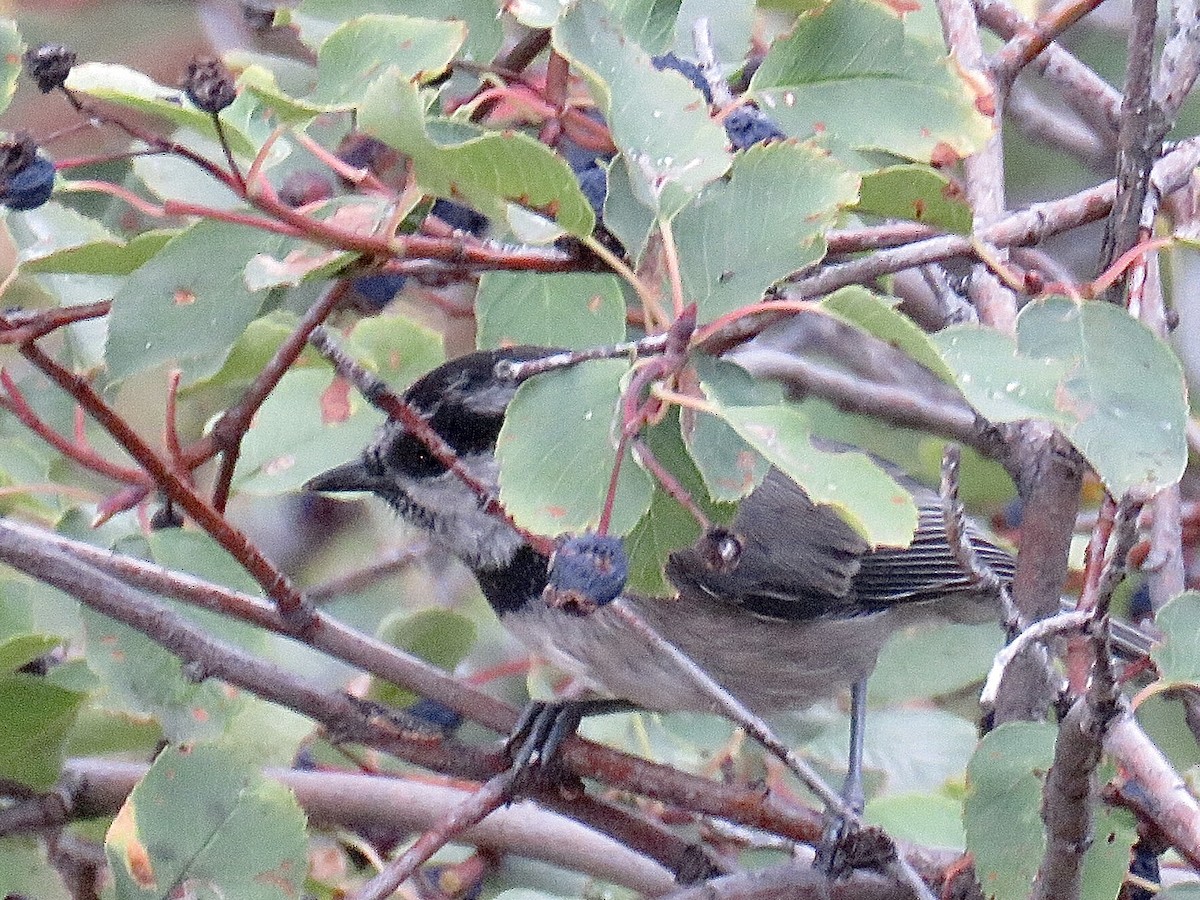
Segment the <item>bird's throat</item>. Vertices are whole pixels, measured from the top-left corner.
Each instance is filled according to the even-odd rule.
[[[548,559],[527,545],[521,545],[507,565],[494,568],[475,568],[473,572],[485,597],[498,616],[518,610],[528,602],[540,599],[547,582]]]

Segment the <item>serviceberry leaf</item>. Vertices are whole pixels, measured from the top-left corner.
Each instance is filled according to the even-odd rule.
[[[809,145],[784,142],[753,148],[737,156],[728,180],[719,180],[705,187],[696,200],[680,212],[673,223],[685,296],[698,302],[700,322],[709,322],[726,313],[761,300],[768,288],[780,279],[821,259],[825,251],[824,231],[831,226],[842,209],[857,200],[858,178],[832,159]]]
[[[656,70],[648,53],[622,30],[620,18],[596,0],[580,0],[557,22],[552,31],[553,47],[577,65],[588,80],[598,106],[604,112],[639,202],[666,219],[676,214],[702,187],[722,175],[728,168],[730,160],[721,128],[708,117],[708,107],[700,92],[676,72]]]
[[[481,277],[476,299],[477,344],[481,349],[518,344],[527,344],[578,349],[625,340],[625,305],[620,285],[614,276],[605,274],[541,273],[511,273],[491,272]]]
[[[500,500],[518,523],[532,531],[551,536],[594,529],[598,526],[616,457],[616,422],[621,378],[628,367],[622,360],[597,360],[535,377],[522,384],[509,407],[497,444],[500,473]],[[609,533],[620,535],[628,533],[648,509],[652,492],[651,480],[626,451],[622,462]]]
[[[351,108],[360,101],[366,89],[376,78],[392,67],[409,80],[423,80],[441,73],[466,40],[466,27],[461,21],[440,21],[396,15],[370,14],[348,21],[336,28],[322,44],[318,54],[318,86],[311,100],[334,108]]]
[[[302,0],[293,10],[283,6],[278,7],[276,25],[296,25],[301,40],[314,50],[319,50],[334,31],[350,20],[373,14],[413,17],[465,24],[467,33],[463,49],[463,59],[483,63],[490,61],[499,50],[503,39],[503,20],[497,14],[495,0]]]
[[[935,154],[963,157],[980,148],[993,131],[991,119],[979,110],[991,100],[965,79],[946,57],[934,58],[930,44],[909,36],[898,12],[874,0],[833,0],[801,14],[793,30],[776,41],[753,77],[749,95],[793,137],[835,140],[860,150],[882,150],[903,158],[929,163]]]
[[[390,69],[367,89],[359,113],[360,128],[410,157],[419,184],[428,193],[448,199],[460,197],[491,218],[504,220],[510,202],[554,221],[561,228],[579,237],[589,236],[595,224],[594,215],[566,162],[534,139],[518,132],[488,132],[464,122],[433,119],[428,129],[418,88],[397,70]]]
[[[1064,297],[1052,296],[1029,303],[1018,316],[1016,343],[996,330],[954,325],[931,337],[962,391],[976,409],[994,422],[1038,418],[1057,424],[1096,470],[1110,492],[1118,496],[1130,490],[1154,491],[1178,481],[1186,463],[1187,391],[1178,357],[1141,323],[1113,304],[1076,302]]]

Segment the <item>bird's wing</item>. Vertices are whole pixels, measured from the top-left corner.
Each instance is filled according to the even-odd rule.
[[[900,603],[943,599],[949,595],[973,591],[975,579],[952,548],[946,532],[941,503],[935,499],[920,498],[918,502],[919,522],[911,546],[902,548],[881,547],[869,552],[862,560],[853,585],[854,594],[864,607],[878,609]],[[967,533],[978,560],[1005,581],[1011,581],[1015,568],[1015,559],[1007,552],[993,543],[975,526],[968,522]]]
[[[756,616],[799,622],[826,616],[850,616],[878,611],[897,604],[937,600],[972,591],[973,580],[947,542],[940,502],[928,489],[916,488],[920,522],[910,547],[874,549],[829,507],[816,505],[790,478],[773,469],[758,490],[743,501],[733,528],[741,544],[741,556],[727,569],[712,565],[701,544],[672,554],[666,574],[684,597],[701,596],[742,607]],[[982,561],[1007,580],[1012,578],[1014,559],[969,525],[971,541]]]

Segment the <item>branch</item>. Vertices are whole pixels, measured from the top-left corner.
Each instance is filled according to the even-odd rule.
[[[1120,118],[1121,95],[1098,75],[1057,43],[1051,43],[1032,62],[1032,68],[1057,87],[1062,98],[1084,121],[1089,123],[1103,142],[1114,149]],[[1031,25],[1018,10],[1005,0],[976,0],[975,4],[982,23],[1002,38],[1011,39]]]
[[[458,840],[482,847],[542,861],[656,895],[672,888],[671,875],[644,856],[564,816],[543,810],[531,802],[521,802],[497,811],[459,836]],[[456,807],[471,792],[425,780],[333,772],[313,772],[268,768],[264,774],[290,788],[309,817],[316,823],[354,829],[367,827],[406,832],[430,827],[444,810]],[[69,789],[73,810],[79,817],[112,816],[148,768],[145,764],[91,759],[74,759],[67,762],[60,783]]]
[[[74,374],[57,363],[34,344],[25,344],[20,347],[21,354],[52,381],[69,394],[139,463],[172,502],[176,503],[237,560],[279,606],[284,614],[305,622],[311,614],[301,594],[284,574],[242,532],[233,526],[192,488],[185,473],[178,472],[141,438],[83,377]]]
[[[1138,242],[1143,225],[1144,206],[1150,186],[1151,169],[1161,153],[1163,139],[1171,127],[1162,107],[1152,99],[1153,61],[1157,15],[1157,0],[1134,0],[1128,38],[1126,76],[1118,139],[1118,158],[1117,189],[1098,260],[1098,271],[1102,272]],[[1104,298],[1111,302],[1124,303],[1123,286],[1109,289]]]

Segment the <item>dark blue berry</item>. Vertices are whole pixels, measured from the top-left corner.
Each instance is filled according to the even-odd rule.
[[[682,59],[673,52],[668,52],[652,58],[652,63],[656,69],[661,70],[670,69],[678,72],[688,78],[692,83],[703,95],[707,104],[711,105],[713,101],[712,91],[703,73],[697,65],[691,61]]]
[[[467,232],[477,237],[481,236],[486,232],[489,223],[487,217],[473,209],[450,200],[438,199],[431,208],[431,213],[456,230]]]
[[[409,706],[406,711],[412,716],[447,731],[451,731],[458,728],[462,723],[462,716],[443,704],[427,698],[421,698]]]
[[[381,308],[391,301],[402,288],[407,280],[407,276],[400,274],[376,274],[357,277],[352,282],[354,289],[373,306]]]
[[[580,187],[585,197],[594,211],[597,221],[603,218],[603,207],[607,192],[607,172],[594,161],[576,172]]]
[[[26,211],[38,208],[49,200],[54,188],[55,170],[54,163],[45,157],[38,155],[24,167],[6,177],[0,187],[0,203],[15,211]]]
[[[1143,581],[1130,596],[1128,617],[1135,622],[1140,622],[1153,616],[1154,612],[1148,581]]]
[[[1156,885],[1161,884],[1161,875],[1158,855],[1153,848],[1145,840],[1140,840],[1132,847],[1132,855],[1129,873],[1145,883]],[[1154,892],[1136,884],[1127,884],[1129,890],[1123,894],[1127,900],[1153,900]]]
[[[628,561],[621,539],[610,535],[586,534],[568,538],[556,551],[550,562],[547,586],[543,595],[546,604],[574,614],[585,615],[617,598],[624,588],[628,575]]]
[[[723,121],[727,135],[735,150],[744,150],[756,144],[786,139],[786,135],[773,120],[753,106],[741,106],[730,112]]]

